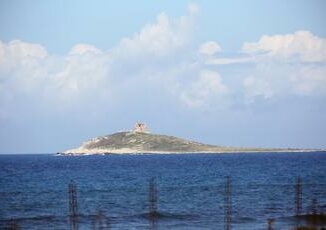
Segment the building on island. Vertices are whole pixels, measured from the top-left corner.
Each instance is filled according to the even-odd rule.
[[[147,133],[150,131],[146,128],[148,127],[143,123],[139,122],[137,122],[134,127],[133,132],[136,132]]]

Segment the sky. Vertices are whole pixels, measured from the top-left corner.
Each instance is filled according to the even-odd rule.
[[[98,1],[2,0],[0,4],[0,153],[54,153],[79,146],[81,142],[97,136],[131,129],[136,121],[145,122],[153,133],[172,135],[211,144],[230,146],[257,147],[326,148],[326,25],[326,2],[314,0],[263,1],[259,0],[235,1]]]

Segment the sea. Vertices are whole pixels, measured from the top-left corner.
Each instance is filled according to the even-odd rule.
[[[318,212],[326,212],[326,152],[266,153],[189,154],[137,154],[70,156],[59,156],[55,154],[42,154],[0,155],[0,229],[80,229],[226,229],[268,229],[268,221],[272,229],[292,229],[303,221],[296,218],[296,211],[305,214],[316,208]]]

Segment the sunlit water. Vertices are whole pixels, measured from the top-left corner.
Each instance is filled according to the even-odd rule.
[[[72,179],[77,186],[79,221],[79,229],[92,229],[96,213],[100,210],[105,214],[104,221],[114,229],[149,229],[148,210],[148,182],[151,177],[155,177],[158,187],[158,210],[160,214],[156,225],[158,229],[224,229],[224,185],[226,176],[232,176],[232,229],[267,229],[267,218],[275,218],[275,229],[289,229],[293,224],[295,190],[294,185],[297,176],[301,176],[303,183],[303,212],[308,211],[312,198],[317,198],[319,207],[325,211],[326,201],[326,152],[314,152],[312,153],[248,153],[226,154],[200,154],[140,155],[116,155],[72,157],[48,155],[0,155],[0,230],[6,227],[12,218],[23,229],[69,229],[68,185]]]

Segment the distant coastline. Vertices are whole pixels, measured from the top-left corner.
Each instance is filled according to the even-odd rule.
[[[285,149],[283,150],[265,150],[258,151],[260,150],[254,151],[236,151],[206,152],[158,152],[160,151],[152,152],[148,152],[122,151],[120,152],[116,151],[116,152],[112,151],[108,152],[104,151],[84,152],[74,153],[68,152],[70,153],[59,153],[61,152],[56,153],[56,155],[65,156],[79,156],[100,155],[121,155],[125,154],[132,155],[143,155],[160,154],[164,155],[165,154],[177,155],[188,154],[232,154],[241,153],[245,154],[256,153],[303,153],[324,152],[326,152],[326,150],[320,149],[311,149],[289,150]]]

